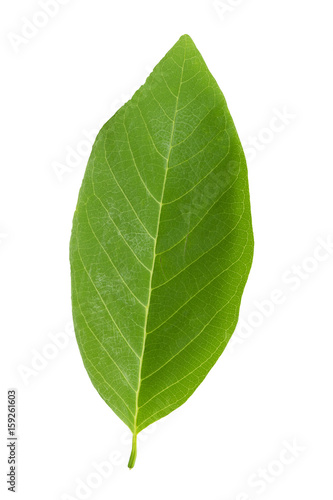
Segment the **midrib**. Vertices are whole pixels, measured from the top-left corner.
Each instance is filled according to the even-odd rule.
[[[152,284],[152,279],[154,271],[156,255],[156,248],[159,230],[160,221],[163,202],[164,194],[169,166],[169,162],[172,149],[174,136],[176,119],[178,111],[178,104],[182,82],[185,62],[186,58],[186,46],[185,44],[184,56],[178,92],[176,99],[175,109],[169,147],[168,155],[166,161],[166,165],[162,191],[157,223],[157,232],[154,241],[154,252],[152,270],[150,275],[148,303],[146,307],[144,331],[144,336],[142,352],[140,358],[139,370],[138,387],[136,394],[136,405],[133,435],[133,444],[136,448],[137,424],[138,411],[139,409],[138,403],[141,384],[141,380],[142,364],[144,355],[147,333],[147,326],[150,304]],[[130,462],[133,455],[131,453]]]

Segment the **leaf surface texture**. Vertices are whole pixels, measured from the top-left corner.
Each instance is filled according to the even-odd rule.
[[[182,405],[202,381],[222,353],[237,323],[241,298],[252,261],[253,243],[246,162],[236,130],[222,93],[190,37],[185,34],[158,64],[145,83],[134,95],[103,127],[97,137],[87,166],[74,217],[70,249],[73,315],[76,335],[84,363],[93,384],[104,400],[128,426],[135,436],[147,426]]]

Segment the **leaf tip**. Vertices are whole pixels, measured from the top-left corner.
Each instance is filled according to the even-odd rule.
[[[189,37],[191,36],[187,34],[183,34],[180,38],[179,41],[190,42],[194,44],[194,43],[191,37]]]

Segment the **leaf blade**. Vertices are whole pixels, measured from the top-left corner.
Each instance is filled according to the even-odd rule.
[[[237,323],[240,300],[252,262],[253,242],[246,164],[243,151],[223,95],[191,39],[185,34],[155,68],[145,83],[101,130],[94,145],[84,178],[74,219],[71,246],[72,292],[74,324],[83,361],[95,387],[107,403],[129,427],[135,436],[149,424],[166,415],[185,402],[205,377],[224,349]],[[130,463],[134,465],[136,453],[133,443],[133,455]]]

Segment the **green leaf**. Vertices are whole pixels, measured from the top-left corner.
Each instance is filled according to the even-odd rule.
[[[252,262],[253,243],[246,162],[236,130],[222,93],[190,37],[185,34],[157,65],[145,83],[134,95],[101,129],[92,150],[83,181],[74,218],[70,249],[72,284],[72,301],[75,331],[84,364],[93,384],[103,399],[133,432],[133,446],[129,467],[133,467],[136,455],[136,437],[145,427],[173,411],[185,402],[203,380],[223,351],[237,323],[241,298]]]

